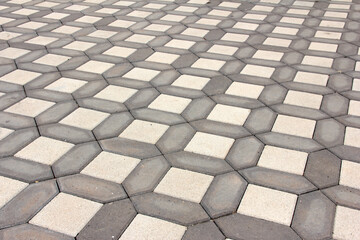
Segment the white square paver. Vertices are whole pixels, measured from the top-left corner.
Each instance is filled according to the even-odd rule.
[[[191,41],[175,39],[174,39],[170,41],[164,46],[166,47],[177,48],[184,49],[188,49],[192,47],[195,43],[196,42]]]
[[[279,61],[280,61],[284,54],[282,52],[268,51],[262,50],[258,50],[253,56],[253,58],[266,60]]]
[[[88,72],[92,73],[101,74],[105,72],[114,66],[114,64],[105,62],[90,60],[76,69],[76,70],[81,71]]]
[[[97,30],[88,35],[90,37],[101,38],[106,39],[110,38],[115,35],[117,34],[117,32],[109,31],[101,30]]]
[[[0,39],[3,40],[9,40],[17,37],[23,35],[19,33],[10,32],[6,31],[2,31],[4,32],[0,32]]]
[[[211,53],[227,55],[232,55],[239,49],[236,47],[227,46],[221,45],[215,45],[211,47],[207,52]]]
[[[132,140],[149,143],[151,144],[155,144],[167,130],[169,126],[162,124],[139,120],[135,120],[118,136],[120,137]]]
[[[25,188],[29,185],[28,184],[20,181],[5,177],[1,176],[0,177],[0,209],[7,203],[12,199]]]
[[[323,86],[326,86],[329,76],[324,74],[312,73],[308,72],[304,72],[298,71],[294,79],[294,82],[298,82],[317,85]]]
[[[4,111],[12,113],[26,116],[31,117],[35,117],[37,116],[48,109],[56,103],[52,102],[31,98],[28,97],[11,106]]]
[[[142,214],[138,214],[131,223],[120,238],[119,240],[141,240],[139,239],[148,240],[161,240],[168,239],[177,240],[181,240],[186,230],[186,227],[166,221],[152,217],[143,215]]]
[[[90,220],[98,211],[102,206],[102,204],[78,197],[64,193],[59,193],[56,197],[49,202],[45,207],[30,220],[30,223],[39,226],[58,232],[74,237],[83,229]]]
[[[320,109],[321,104],[323,96],[321,95],[303,92],[291,90],[289,90],[284,101],[284,104],[288,104],[293,105],[310,108],[316,109]]]
[[[160,73],[160,71],[149,69],[135,67],[124,75],[122,76],[125,78],[133,79],[142,81],[146,81],[148,82],[150,81]]]
[[[190,75],[188,75],[184,74],[186,75],[182,75],[178,78],[172,83],[172,86],[175,86],[187,88],[199,90],[202,90],[205,86],[210,80],[210,78],[201,77]]]
[[[233,82],[230,86],[225,93],[225,94],[243,97],[257,99],[260,95],[264,88],[264,86],[246,83],[238,82]]]
[[[125,41],[140,43],[141,43],[145,44],[149,42],[155,38],[154,36],[139,34],[133,34],[133,35],[126,39]]]
[[[51,13],[45,16],[43,16],[43,18],[47,18],[51,19],[60,20],[64,18],[69,16],[71,14],[60,13],[56,12],[52,12],[54,13]]]
[[[152,14],[152,12],[149,12],[136,10],[134,11],[133,11],[126,16],[133,17],[145,18]]]
[[[202,199],[210,185],[213,179],[213,176],[203,174],[191,171],[179,169],[180,168],[171,168],[162,180],[155,189],[154,192],[170,196],[184,200],[193,202],[200,203]]]
[[[68,49],[80,51],[85,51],[92,47],[96,45],[95,43],[80,41],[75,41],[71,43],[63,47],[63,48]]]
[[[271,67],[267,67],[256,65],[248,64],[242,69],[241,74],[255,76],[257,77],[270,78],[275,70],[276,69]]]
[[[2,81],[15,84],[24,85],[29,82],[30,82],[40,76],[42,74],[35,72],[28,71],[26,70],[17,69],[13,71],[1,77],[0,76],[0,81]]]
[[[333,44],[317,42],[311,42],[309,48],[309,50],[321,51],[330,52],[336,52],[338,47],[338,45],[337,44]]]
[[[221,20],[213,19],[206,18],[202,18],[200,19],[196,22],[194,23],[197,24],[201,24],[206,25],[215,26],[221,22]]]
[[[291,43],[291,40],[287,39],[275,38],[270,37],[266,39],[263,43],[265,45],[269,45],[281,47],[289,47]]]
[[[0,51],[0,57],[2,57],[12,59],[16,59],[30,52],[30,51],[22,49],[9,47],[10,48],[6,48]]]
[[[144,30],[153,31],[165,32],[172,27],[171,26],[171,25],[155,24],[150,24],[150,25],[144,28]]]
[[[353,82],[352,90],[355,91],[360,91],[360,79],[354,79]]]
[[[215,10],[212,10],[208,13],[206,14],[216,16],[225,17],[229,16],[232,12],[231,11],[227,11],[214,9]]]
[[[94,97],[111,101],[119,102],[123,103],[136,93],[137,91],[138,90],[119,86],[117,86],[111,85],[109,86],[108,86],[104,89],[95,95]]]
[[[41,36],[37,36],[37,37],[31,39],[27,41],[24,42],[27,43],[40,45],[44,45],[44,46],[54,42],[58,40],[58,38],[48,37]]]
[[[180,34],[185,35],[197,37],[201,37],[202,38],[209,32],[208,30],[193,28],[187,28]]]
[[[14,132],[14,130],[6,128],[0,127],[0,141],[7,137],[8,136],[12,133]]]
[[[75,79],[67,78],[64,77],[57,80],[46,87],[45,88],[45,89],[62,92],[68,93],[72,93],[74,92],[86,84],[88,82],[84,81]]]
[[[235,140],[230,138],[220,136],[201,132],[197,132],[192,139],[185,148],[184,150],[186,151],[195,153],[208,156],[224,159],[228,153],[231,147]]]
[[[198,68],[203,69],[216,71],[220,70],[225,63],[226,63],[225,61],[217,60],[212,59],[200,58],[190,67],[194,68]]]
[[[310,56],[305,56],[302,61],[302,64],[314,66],[324,67],[331,68],[333,61],[333,59],[324,57]]]
[[[307,119],[289,116],[283,115],[278,115],[278,116],[273,126],[272,131],[275,132],[292,135],[299,136],[299,137],[312,138],[316,123],[316,121]]]
[[[355,147],[356,147],[360,148],[360,130],[359,128],[347,127],[346,126],[345,136],[344,145]]]
[[[144,61],[147,61],[159,63],[168,64],[172,64],[175,60],[179,58],[179,55],[175,54],[166,53],[160,52],[155,52]]]
[[[42,27],[48,25],[45,23],[38,22],[32,21],[30,22],[29,22],[22,24],[18,26],[17,27],[29,29],[36,30]]]
[[[238,22],[232,27],[238,29],[249,30],[253,31],[257,29],[259,25],[259,24],[244,22]]]
[[[60,121],[59,123],[67,125],[84,129],[88,130],[92,130],[110,115],[107,113],[101,112],[89,109],[83,108],[78,108]]]
[[[296,35],[299,30],[300,29],[295,28],[279,27],[275,27],[273,31],[273,33],[281,34],[290,35]]]
[[[186,18],[186,16],[176,15],[172,14],[168,14],[166,15],[159,20],[165,21],[178,22],[180,22]]]
[[[136,52],[136,49],[124,47],[115,46],[107,50],[102,54],[107,55],[113,56],[126,58],[128,57],[135,52]]]
[[[340,176],[340,180],[339,184],[342,185],[358,189],[360,189],[360,179],[359,175],[360,169],[360,163],[357,163],[345,160],[342,160],[341,171]]]
[[[89,164],[80,172],[82,173],[91,176],[109,181],[115,182],[121,184],[125,179],[137,165],[140,161],[140,159],[130,157],[103,151]]]
[[[127,28],[135,24],[137,22],[122,20],[117,20],[108,25],[111,27],[116,27]]]
[[[267,145],[264,149],[258,162],[258,166],[276,170],[290,173],[294,174],[303,175],[308,155],[307,153],[298,151],[281,148]]]
[[[51,165],[59,159],[65,154],[74,146],[73,144],[57,140],[41,136],[35,140],[15,154],[15,156],[21,158],[44,164]]]
[[[337,32],[323,31],[317,31],[314,37],[317,38],[321,38],[330,39],[339,40],[341,38],[342,34],[342,33]]]
[[[360,101],[350,100],[348,112],[349,115],[360,116]]]
[[[191,101],[191,99],[163,94],[161,94],[148,106],[149,108],[174,113],[181,114],[185,109]]]
[[[337,206],[336,211],[334,223],[333,238],[336,239],[344,239],[349,240],[356,239],[360,239],[360,230],[359,226],[360,218],[360,211],[358,210],[353,209],[341,206]]]
[[[70,26],[62,26],[60,27],[55,29],[51,32],[59,33],[68,34],[72,34],[80,30],[81,28]]]
[[[220,39],[225,41],[240,42],[244,42],[248,39],[249,35],[243,34],[229,33],[227,33]]]
[[[33,62],[35,63],[47,65],[56,67],[64,63],[70,59],[71,57],[59,55],[53,54],[47,54]]]
[[[237,125],[243,125],[251,111],[248,109],[244,108],[225,105],[221,104],[217,104],[210,113],[207,118],[207,119],[215,121],[227,123]]]
[[[297,195],[284,192],[263,187],[251,184],[249,184],[244,194],[237,212],[241,214],[274,222],[285,225],[290,226],[291,222],[297,199]]]

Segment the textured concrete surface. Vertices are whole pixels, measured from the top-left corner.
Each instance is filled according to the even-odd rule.
[[[360,84],[360,0],[354,0],[117,0],[2,0],[0,4],[0,239],[102,240],[113,239],[181,239],[185,240],[208,239],[265,239],[278,240],[301,239],[339,239],[352,240],[360,238]]]

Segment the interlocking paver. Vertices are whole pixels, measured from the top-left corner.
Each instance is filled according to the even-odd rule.
[[[360,95],[359,0],[320,1],[296,0],[223,1],[190,0],[142,1],[125,0],[117,1],[92,0],[60,2],[19,0],[4,0],[0,6],[0,238],[9,239],[205,239],[355,239],[360,235],[358,230],[360,183],[357,172],[360,161]]]

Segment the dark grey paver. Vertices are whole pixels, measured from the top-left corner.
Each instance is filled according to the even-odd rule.
[[[341,160],[337,157],[327,150],[322,150],[322,151],[311,153],[308,158],[307,165],[304,174],[304,176],[308,179],[315,185],[320,188],[323,188],[338,184],[340,173],[340,168]]]
[[[292,228],[304,239],[328,239],[332,237],[333,224],[335,213],[335,204],[329,200],[326,196],[319,191],[315,191],[317,192],[313,192],[299,196],[298,203],[296,207],[292,224]]]
[[[129,199],[122,200],[106,204],[100,209],[90,221],[82,230],[78,235],[76,239],[83,240],[114,239],[118,239],[125,230],[135,216],[136,212],[134,208]]]
[[[225,235],[227,237],[233,239],[265,240],[280,239],[295,239],[299,240],[301,239],[290,227],[283,225],[259,219],[243,215],[238,214],[234,214],[216,219],[215,221],[220,229]]]
[[[201,203],[212,218],[216,218],[234,212],[238,206],[241,198],[245,191],[247,183],[238,173],[234,172],[223,174],[215,177],[210,187],[204,197]]]
[[[0,228],[4,228],[28,222],[32,216],[33,216],[42,208],[54,197],[58,194],[58,190],[57,186],[54,180],[47,181],[33,184],[30,185],[21,192],[0,210]]]
[[[130,197],[135,207],[138,212],[143,214],[158,217],[165,219],[184,225],[191,225],[208,220],[209,220],[209,216],[205,212],[202,207],[198,204],[182,200],[164,195],[153,193],[146,193],[148,194],[137,195],[139,196]]]
[[[61,192],[65,192],[74,195],[104,203],[111,202],[128,197],[121,185],[113,182],[105,181],[100,179],[85,175],[81,174],[76,174],[78,175],[74,175],[58,178],[57,181]]]
[[[0,239],[5,240],[27,240],[31,239],[42,240],[74,240],[74,238],[55,232],[36,226],[29,224],[22,224],[24,225],[19,225],[14,227],[8,228],[5,229],[0,231]]]
[[[202,223],[188,227],[188,228],[184,235],[182,239],[185,240],[200,240],[204,239],[213,240],[221,240],[225,239],[224,235],[222,234],[215,224],[211,221],[203,223]]]

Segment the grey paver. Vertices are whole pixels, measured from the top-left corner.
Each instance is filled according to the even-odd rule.
[[[235,211],[244,192],[246,187],[247,183],[240,175],[235,172],[228,173],[216,176],[212,184],[204,197],[202,204],[212,218],[216,218],[233,212]]]
[[[222,240],[226,238],[223,235],[220,231],[212,221],[202,223],[192,226],[189,227],[185,233],[183,237],[184,240],[198,240],[206,238],[206,239],[213,240]]]
[[[246,238],[251,239],[301,239],[291,228],[280,224],[274,223],[259,219],[235,213],[231,215],[219,218],[215,221],[224,234],[229,238],[240,239]],[[261,228],[258,227],[260,224]]]
[[[329,200],[326,196],[319,191],[306,194],[300,196],[299,198],[292,225],[292,227],[302,238],[307,239],[313,239],[330,238],[332,234],[332,229],[333,221],[335,210],[335,204]]]
[[[30,239],[32,238],[40,240],[73,240],[74,238],[55,232],[36,226],[29,224],[22,224],[24,225],[19,225],[14,227],[8,228],[5,229],[0,231],[0,237],[5,240],[15,239],[22,240]]]
[[[57,180],[60,190],[60,191],[97,201],[104,203],[115,201],[121,199],[126,198],[127,196],[121,185],[115,183],[102,180],[85,175],[81,174],[74,175],[58,178]]]
[[[78,234],[77,239],[99,239],[103,238],[107,239],[117,239],[125,230],[135,216],[136,212],[132,204],[128,199],[118,201],[109,203],[104,205],[96,214],[83,230]]]
[[[33,216],[58,193],[58,189],[54,180],[44,182],[36,183],[29,186],[25,189],[10,202],[4,207],[0,211],[0,228],[8,227],[28,222],[32,216]]]
[[[142,195],[131,197],[131,199],[136,209],[140,213],[155,216],[157,216],[164,219],[168,219],[183,225],[192,225],[209,219],[208,215],[205,212],[202,207],[198,204],[174,198],[159,194],[153,193],[148,193]]]

